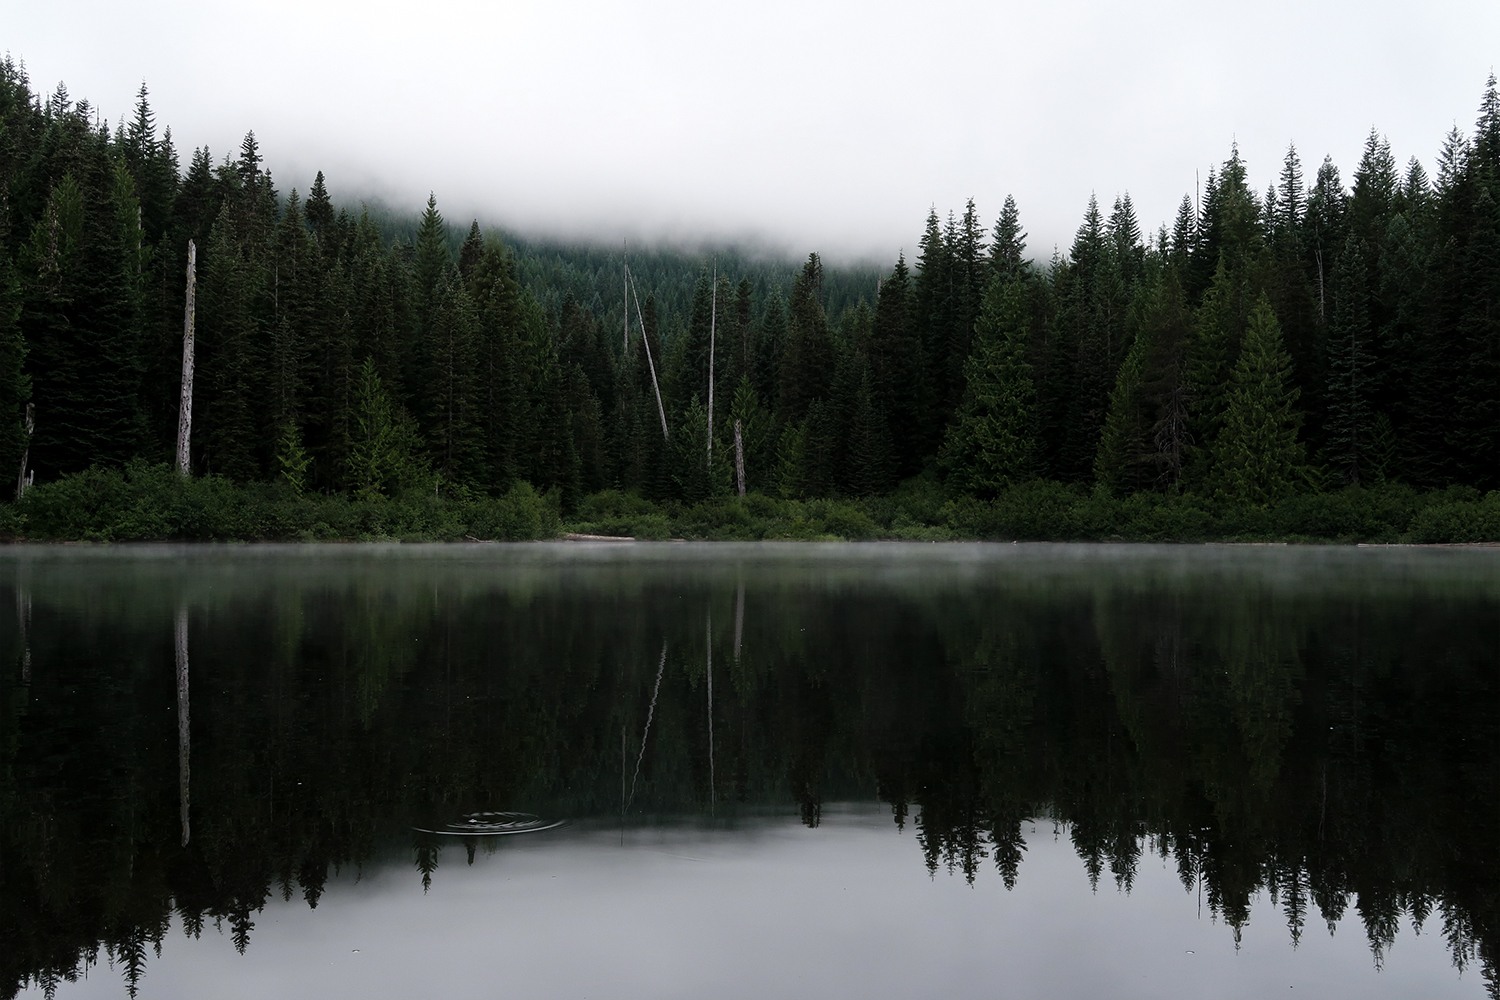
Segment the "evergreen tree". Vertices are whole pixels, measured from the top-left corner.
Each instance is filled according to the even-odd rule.
[[[1325,394],[1327,412],[1323,444],[1324,460],[1342,484],[1357,485],[1377,479],[1380,471],[1375,466],[1374,442],[1375,389],[1374,380],[1373,335],[1365,273],[1364,243],[1351,233],[1338,260],[1334,275],[1335,297],[1329,333],[1329,382]]]
[[[833,352],[826,315],[819,298],[823,270],[818,254],[812,253],[794,282],[789,307],[789,321],[786,347],[781,356],[778,373],[778,408],[784,420],[800,420],[806,415],[813,401],[827,395],[831,383]]]
[[[889,433],[882,414],[876,403],[871,374],[868,365],[861,364],[858,371],[859,381],[856,391],[854,410],[850,418],[846,475],[847,490],[851,495],[865,497],[881,495],[888,491],[894,484],[891,472]]]
[[[778,366],[787,341],[787,321],[785,301],[778,291],[773,291],[767,300],[761,316],[753,350],[752,381],[758,396],[772,411],[779,411],[779,389]]]
[[[1317,296],[1319,323],[1326,323],[1328,316],[1328,286],[1334,263],[1344,244],[1346,229],[1347,195],[1342,185],[1339,172],[1329,157],[1325,157],[1317,173],[1314,186],[1308,197],[1304,228],[1306,249]]]
[[[1234,367],[1223,430],[1215,444],[1215,479],[1220,497],[1233,504],[1267,507],[1294,491],[1303,460],[1303,447],[1298,438],[1300,415],[1295,407],[1298,393],[1292,382],[1290,359],[1282,345],[1279,327],[1268,300],[1262,295],[1251,311],[1243,349]]]
[[[1497,83],[1496,75],[1492,69],[1487,79],[1484,94],[1482,98],[1474,136],[1472,162],[1480,183],[1491,186],[1500,183],[1500,87]]]
[[[424,381],[430,388],[430,409],[427,423],[429,448],[437,472],[450,481],[464,483],[483,482],[484,439],[479,421],[476,379],[477,345],[477,320],[472,300],[462,283],[449,276],[439,291],[434,306],[428,354],[433,368]]]
[[[1124,342],[1123,290],[1096,196],[1092,196],[1069,253],[1070,265],[1054,271],[1054,285],[1060,301],[1057,316],[1058,347],[1063,355],[1057,387],[1064,405],[1062,431],[1052,473],[1062,480],[1082,483],[1089,478]]]
[[[762,406],[748,377],[742,376],[736,388],[730,410],[728,425],[728,440],[732,448],[734,426],[738,423],[741,429],[741,438],[747,487],[747,491],[762,491],[769,485],[774,486],[773,475],[777,439],[771,414]]]
[[[457,265],[460,277],[467,280],[483,254],[485,246],[484,238],[476,218],[471,223],[471,227],[460,249]]]
[[[23,444],[23,415],[25,403],[31,398],[30,382],[25,370],[26,344],[19,323],[21,311],[21,286],[12,264],[10,253],[10,207],[4,194],[0,192],[0,477],[17,468]],[[0,498],[4,496],[7,479],[0,478]]]
[[[1197,233],[1197,224],[1192,202],[1189,196],[1184,195],[1179,205],[1168,244],[1168,263],[1178,271],[1185,279],[1189,276],[1198,240]]]
[[[369,498],[392,495],[424,484],[430,475],[420,456],[420,442],[414,423],[389,396],[372,360],[365,358],[356,381],[349,459],[348,483],[358,496]]]
[[[929,213],[924,233],[920,240],[916,279],[912,290],[911,315],[921,342],[923,366],[921,398],[929,404],[922,418],[923,451],[930,451],[939,443],[947,419],[941,403],[949,397],[945,378],[950,368],[947,353],[950,340],[948,335],[955,309],[954,266],[950,244],[946,240],[934,207]]]
[[[987,497],[1034,476],[1037,445],[1036,393],[1027,356],[1028,307],[1024,283],[995,278],[989,286],[978,325],[976,349],[966,368],[966,394],[944,444],[941,461],[951,480],[964,491]]]
[[[1150,430],[1147,461],[1154,471],[1153,484],[1159,490],[1175,492],[1181,484],[1185,462],[1194,444],[1190,430],[1191,391],[1187,382],[1186,353],[1193,331],[1192,317],[1176,269],[1167,268],[1148,301],[1140,335],[1148,343],[1142,380],[1143,397],[1154,418]]]
[[[1500,395],[1500,181],[1481,189],[1475,204],[1474,222],[1466,250],[1466,289],[1455,336],[1461,356],[1463,375],[1453,387],[1451,434],[1459,480],[1487,490],[1500,488]],[[1491,76],[1489,98],[1494,96],[1494,83]]]
[[[990,258],[993,271],[1006,279],[1020,278],[1027,269],[1028,263],[1025,257],[1026,233],[1021,227],[1017,205],[1013,197],[1007,193],[999,218],[996,223],[990,248]]]
[[[334,245],[335,215],[323,172],[318,170],[308,196],[305,212],[307,226],[325,255],[331,256],[337,249]]]
[[[231,205],[225,205],[211,232],[200,273],[197,318],[197,390],[194,395],[194,443],[201,442],[199,462],[206,470],[245,482],[260,475],[263,438],[257,406],[265,397],[263,343],[257,306],[260,277],[253,254],[244,248]]]
[[[1094,465],[1094,478],[1097,485],[1112,494],[1131,493],[1141,488],[1143,477],[1139,474],[1145,452],[1144,441],[1150,426],[1150,419],[1144,404],[1144,381],[1147,355],[1151,342],[1149,337],[1143,334],[1136,337],[1120,368],[1110,399],[1109,408]]]
[[[1186,351],[1185,381],[1187,386],[1188,432],[1195,445],[1196,460],[1189,458],[1188,476],[1195,484],[1203,482],[1208,471],[1207,462],[1215,453],[1214,444],[1224,424],[1231,378],[1245,334],[1251,302],[1247,278],[1231,271],[1222,260],[1196,314]]]
[[[128,173],[97,150],[80,160],[87,186],[69,172],[56,184],[27,247],[24,271],[29,279],[24,295],[21,325],[28,338],[27,366],[37,407],[37,429],[32,445],[33,466],[45,477],[98,465],[122,464],[137,453],[142,441],[140,318],[142,249],[137,207]]]
[[[1294,146],[1289,146],[1275,193],[1275,212],[1266,221],[1269,258],[1266,291],[1280,321],[1302,399],[1310,406],[1320,397],[1323,379],[1318,347],[1319,323],[1313,283],[1308,274],[1305,235],[1307,201],[1300,160]]]
[[[911,313],[911,283],[903,255],[880,288],[874,317],[869,359],[872,402],[888,429],[892,473],[898,478],[905,478],[918,472],[926,456],[922,421],[925,410],[923,397],[921,341]]]

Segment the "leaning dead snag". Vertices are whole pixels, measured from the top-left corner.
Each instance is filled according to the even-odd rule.
[[[627,266],[626,271],[627,281],[633,297],[638,318],[642,331],[642,338],[645,349],[663,432],[664,440],[668,439],[668,426],[663,403],[649,345],[649,337],[646,330],[640,308],[639,298]]]

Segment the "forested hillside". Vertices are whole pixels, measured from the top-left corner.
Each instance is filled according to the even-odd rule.
[[[513,240],[444,218],[433,197],[415,223],[338,197],[320,172],[303,190],[274,183],[252,132],[233,155],[179,154],[171,130],[156,123],[144,85],[131,120],[111,125],[61,87],[43,97],[9,57],[0,77],[0,471],[28,469],[38,488],[85,469],[168,462],[177,438],[187,241],[197,244],[197,363],[192,462],[194,474],[320,496],[497,495],[522,482],[556,497],[565,513],[603,489],[684,505],[734,494],[734,425],[741,427],[748,490],[783,499],[885,497],[916,476],[944,497],[982,505],[1046,482],[1058,497],[1130,498],[1242,511],[1268,510],[1295,498],[1385,486],[1469,502],[1500,486],[1500,96],[1490,75],[1471,137],[1454,127],[1428,173],[1416,159],[1401,168],[1374,128],[1348,186],[1327,158],[1306,178],[1298,151],[1289,147],[1277,183],[1258,194],[1236,148],[1167,226],[1146,231],[1126,193],[1105,207],[1091,197],[1071,246],[1042,265],[1032,260],[1017,202],[1008,195],[994,223],[969,204],[927,217],[916,260],[898,259],[883,273],[826,269],[814,252],[799,267],[736,254],[630,249],[636,293],[627,318],[622,248],[572,249]]]

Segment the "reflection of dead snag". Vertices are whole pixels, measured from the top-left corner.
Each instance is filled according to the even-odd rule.
[[[22,588],[17,590],[17,614],[21,652],[20,657],[20,666],[21,684],[25,686],[31,684],[31,667],[32,659],[29,641],[29,632],[32,608],[32,598],[29,590]]]
[[[176,675],[178,702],[179,768],[179,787],[181,840],[182,846],[186,847],[190,837],[189,813],[190,749],[189,663],[188,648],[188,613],[185,606],[180,606],[177,612],[175,626]]]

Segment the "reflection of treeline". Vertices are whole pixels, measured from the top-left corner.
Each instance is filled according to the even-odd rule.
[[[629,815],[698,813],[730,818],[746,806],[792,806],[816,824],[823,802],[880,793],[901,821],[914,822],[927,865],[974,877],[992,862],[1008,886],[1023,875],[1023,822],[1039,815],[1062,822],[1093,879],[1130,887],[1143,851],[1159,852],[1238,934],[1257,891],[1270,890],[1295,941],[1310,920],[1359,915],[1379,960],[1402,914],[1442,927],[1459,965],[1477,960],[1490,975],[1500,934],[1495,874],[1485,866],[1497,821],[1495,595],[1484,589],[1400,588],[1367,579],[1336,593],[1265,575],[1160,572],[1119,587],[1103,573],[1031,573],[1024,564],[887,578],[810,557],[797,574],[640,565],[499,577],[481,563],[414,564],[407,574],[359,573],[308,565],[261,589],[222,565],[175,578],[169,565],[98,563],[63,586],[56,564],[30,567],[29,684],[6,674],[0,768],[0,991],[69,978],[104,953],[122,965],[131,989],[174,918],[192,935],[217,925],[246,948],[259,910],[275,896],[317,904],[330,873],[402,853],[429,879],[469,845],[413,838],[407,828],[481,809],[521,809],[561,818],[620,817],[622,778],[631,782]],[[192,840],[180,848],[172,619],[177,604],[188,606],[192,655]],[[19,663],[21,637],[0,632],[0,663]],[[16,605],[17,590],[0,584],[0,610]]]
[[[1021,821],[1039,816],[1063,825],[1095,885],[1110,879],[1129,892],[1144,851],[1172,861],[1181,877],[1239,936],[1257,892],[1267,891],[1296,944],[1311,919],[1333,928],[1350,913],[1362,922],[1378,965],[1393,943],[1402,915],[1420,929],[1438,923],[1459,969],[1478,961],[1493,994],[1500,926],[1491,848],[1500,820],[1495,748],[1499,745],[1493,600],[1448,599],[1441,610],[1388,597],[1351,602],[1263,586],[1240,589],[1232,601],[1111,591],[1071,603],[959,605],[942,633],[959,639],[950,656],[963,713],[910,738],[946,749],[882,779],[883,787],[906,790],[922,804],[919,835],[930,869],[946,868],[974,879],[982,860],[991,859],[1008,887],[1017,879]],[[909,810],[896,792],[897,816]]]

